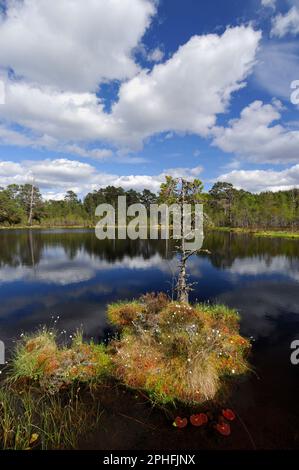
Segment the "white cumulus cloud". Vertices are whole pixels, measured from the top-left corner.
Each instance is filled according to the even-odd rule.
[[[235,170],[229,173],[220,175],[216,180],[232,183],[236,188],[248,190],[248,191],[258,193],[264,191],[274,191],[289,190],[295,188],[299,188],[299,163],[285,170],[280,171],[268,170]]]
[[[217,115],[225,111],[229,103],[232,93],[244,86],[244,81],[251,71],[261,35],[250,27],[241,26],[229,29],[221,36],[216,35],[194,36],[173,55],[169,60],[162,64],[156,65],[150,73],[143,71],[131,80],[121,86],[119,94],[119,100],[113,107],[112,114],[115,120],[123,124],[123,134],[121,138],[125,140],[129,138],[128,143],[132,145],[156,133],[173,130],[173,131],[193,133],[205,136],[215,123]]]
[[[265,104],[260,101],[256,101],[244,108],[239,119],[231,120],[228,127],[218,127],[213,130],[215,137],[214,142],[222,151],[234,153],[249,160],[261,163],[281,163],[298,162],[299,158],[299,130],[292,130],[276,122],[281,119],[281,103],[273,100],[272,104]]]
[[[38,84],[55,86],[59,89],[77,91],[95,91],[100,81],[118,79],[122,80],[135,75],[138,69],[133,57],[133,49],[137,47],[155,12],[155,6],[153,0],[86,0],[82,1],[64,0],[55,1],[43,0],[7,0],[7,11],[2,14],[0,25],[0,62],[2,66],[13,68],[16,74]]]
[[[294,5],[285,15],[279,14],[273,19],[271,33],[272,36],[276,36],[280,38],[284,37],[288,34],[296,36],[299,32],[299,9]]]
[[[185,44],[166,62],[155,65],[152,71],[143,70],[120,86],[118,99],[110,113],[105,112],[103,103],[93,92],[62,91],[52,86],[21,80],[6,79],[6,105],[0,107],[0,116],[6,124],[17,124],[34,133],[40,138],[44,137],[72,143],[108,142],[124,149],[139,149],[145,139],[157,133],[168,131],[197,134],[205,137],[216,121],[217,115],[226,111],[233,93],[243,87],[246,79],[252,69],[261,34],[250,27],[241,26],[234,28],[230,28],[221,36],[215,34],[193,37]]]
[[[39,186],[43,195],[47,199],[61,199],[67,190],[72,190],[82,196],[89,192],[109,185],[120,186],[126,189],[142,190],[146,188],[156,192],[159,190],[161,183],[165,181],[165,176],[170,175],[174,177],[182,176],[189,180],[199,176],[203,170],[201,167],[189,168],[174,168],[166,169],[160,173],[155,175],[140,174],[122,175],[100,171],[90,164],[72,160],[59,158],[61,159],[49,159],[34,161],[27,160],[20,163],[9,161],[0,161],[0,176],[1,186],[6,186],[13,183],[18,184],[31,183],[33,178],[37,186]]]

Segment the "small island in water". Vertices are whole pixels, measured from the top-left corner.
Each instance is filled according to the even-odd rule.
[[[178,402],[189,409],[194,426],[208,426],[223,434],[230,434],[230,421],[234,415],[234,411],[225,409],[226,401],[234,381],[250,370],[247,360],[251,342],[239,335],[239,316],[236,312],[222,305],[190,304],[173,301],[162,293],[145,295],[136,301],[108,305],[108,318],[117,328],[117,336],[106,344],[97,344],[83,341],[81,333],[77,333],[69,346],[58,344],[54,331],[44,330],[23,338],[17,345],[9,370],[0,390],[1,407],[0,418],[0,435],[3,448],[27,449],[36,447],[45,449],[77,447],[80,436],[100,425],[101,403],[101,392],[110,388],[112,394],[116,386],[125,387],[133,392],[142,393],[151,404],[157,407],[167,408],[170,416],[174,415]],[[216,423],[210,416],[213,410],[222,406],[227,412],[227,420],[221,415]],[[174,416],[172,425],[181,428],[186,425],[186,417]]]

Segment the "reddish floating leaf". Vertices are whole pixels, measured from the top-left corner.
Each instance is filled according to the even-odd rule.
[[[183,418],[177,417],[174,422],[173,425],[173,426],[177,427],[181,429],[181,428],[185,428],[186,427],[188,423],[187,418]]]
[[[231,429],[229,424],[227,423],[218,423],[215,427],[218,432],[222,435],[225,436],[229,436],[231,433]]]
[[[222,413],[225,418],[230,421],[231,421],[235,420],[236,416],[234,412],[230,409],[226,409],[222,410]]]
[[[191,416],[190,419],[191,424],[194,426],[198,427],[203,425],[207,423],[208,422],[208,418],[206,414],[204,413],[199,413],[201,414],[196,414]]]

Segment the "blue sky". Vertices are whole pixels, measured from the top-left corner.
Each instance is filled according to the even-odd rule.
[[[208,190],[217,179],[232,182],[235,186],[255,192],[299,187],[299,107],[290,100],[292,82],[299,79],[299,1],[295,0],[197,0],[98,0],[50,2],[46,0],[0,1],[3,8],[0,26],[0,74],[4,87],[3,103],[0,107],[0,186],[36,180],[46,198],[61,198],[67,189],[73,189],[82,196],[91,190],[111,184],[140,190],[145,187],[156,191],[166,174],[201,178]]]

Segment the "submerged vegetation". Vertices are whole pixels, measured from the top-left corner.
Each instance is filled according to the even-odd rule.
[[[155,403],[173,403],[177,401],[189,404],[201,403],[221,397],[231,377],[245,373],[248,369],[246,358],[251,344],[239,335],[239,318],[236,312],[220,305],[212,306],[199,304],[192,306],[188,304],[173,302],[160,294],[159,296],[149,295],[145,296],[138,302],[113,304],[108,307],[108,316],[111,321],[122,329],[121,338],[111,344],[115,376],[129,387],[145,390]]]
[[[73,449],[77,447],[79,438],[85,433],[94,429],[98,426],[102,412],[100,404],[91,395],[87,396],[77,387],[72,386],[63,392],[52,394],[46,393],[41,389],[19,382],[18,386],[6,383],[0,387],[0,449],[22,450],[33,449]]]

